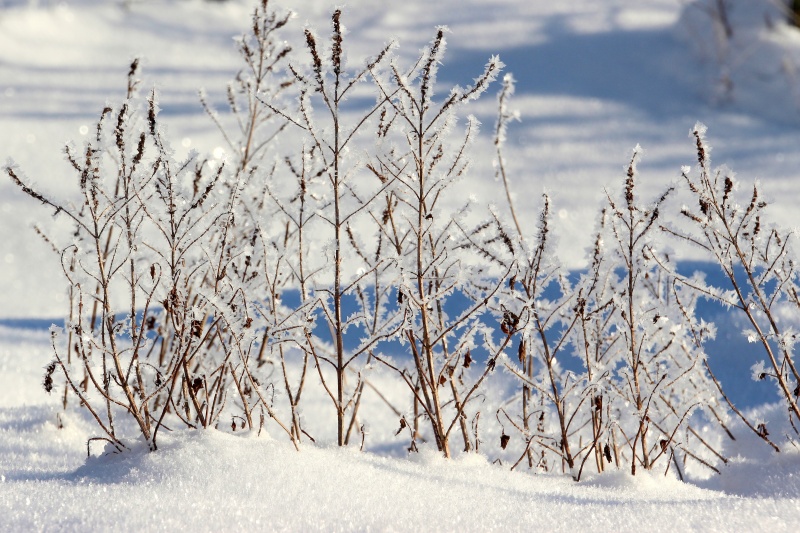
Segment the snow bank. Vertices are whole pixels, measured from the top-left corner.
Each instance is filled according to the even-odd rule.
[[[164,439],[163,448],[157,454],[139,450],[123,455],[92,458],[75,471],[25,476],[6,476],[0,487],[0,529],[89,530],[186,530],[205,531],[274,530],[317,531],[478,531],[501,530],[591,531],[740,530],[790,530],[800,517],[798,499],[761,499],[737,498],[667,480],[613,473],[577,485],[564,476],[536,476],[510,472],[474,457],[449,462],[427,451],[409,460],[388,459],[351,450],[305,447],[298,454],[289,444],[253,435],[231,435],[216,431],[183,431]]]

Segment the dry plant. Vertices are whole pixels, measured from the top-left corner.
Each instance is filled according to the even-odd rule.
[[[543,194],[539,218],[532,224],[516,213],[503,150],[508,124],[519,116],[509,108],[514,78],[504,77],[494,138],[497,175],[504,185],[512,224],[491,207],[474,227],[468,201],[455,186],[466,174],[479,123],[471,116],[458,128],[460,115],[492,84],[503,65],[495,56],[468,88],[456,87],[436,99],[437,73],[446,49],[446,28],[441,28],[413,64],[401,67],[389,44],[358,68],[346,63],[341,10],[334,10],[327,47],[310,29],[303,33],[309,65],[300,67],[280,36],[291,19],[261,0],[238,47],[245,66],[228,88],[229,116],[221,116],[201,101],[233,153],[227,162],[194,155],[177,161],[159,126],[157,96],[138,97],[137,61],[131,67],[124,103],[103,109],[94,135],[82,148],[66,147],[79,192],[73,201],[55,199],[33,187],[12,164],[5,171],[23,192],[51,208],[74,227],[73,241],[57,246],[71,298],[65,343],[53,333],[54,360],[47,368],[44,386],[52,391],[59,370],[71,392],[96,420],[105,442],[122,451],[131,428],[155,451],[159,430],[192,427],[261,430],[269,418],[298,449],[305,439],[314,440],[301,417],[305,389],[317,379],[334,406],[337,445],[346,446],[360,433],[362,449],[366,433],[361,408],[375,361],[393,370],[410,391],[407,413],[394,408],[412,444],[430,438],[445,457],[452,457],[454,431],[468,453],[479,450],[478,429],[487,381],[498,365],[517,377],[518,387],[493,400],[502,433],[500,447],[531,470],[561,470],[580,480],[586,468],[675,469],[680,477],[689,458],[713,470],[728,459],[703,436],[698,424],[718,424],[728,435],[726,393],[711,372],[703,346],[715,329],[696,316],[697,298],[708,298],[741,310],[768,360],[754,371],[777,385],[796,428],[800,379],[793,360],[794,330],[782,326],[777,313],[800,311],[800,299],[791,232],[765,226],[759,187],[743,205],[736,204],[737,184],[727,170],[711,171],[702,126],[694,128],[699,166],[682,174],[696,208],[681,211],[689,229],[671,225],[664,213],[673,189],[647,204],[638,197],[635,150],[619,196],[607,192],[585,272],[567,272],[556,259],[551,199]],[[721,266],[730,284],[725,290],[679,274],[665,243],[667,236],[700,248]],[[750,422],[727,402],[757,434],[777,450],[764,425]],[[374,98],[368,107],[350,104],[367,94]]]
[[[260,0],[252,15],[250,31],[236,40],[238,50],[245,66],[227,88],[227,97],[230,114],[235,118],[235,128],[231,131],[224,127],[218,112],[213,109],[204,94],[200,94],[202,106],[217,126],[231,151],[237,171],[247,173],[258,167],[273,142],[284,129],[288,123],[262,102],[276,100],[293,85],[293,79],[284,76],[285,63],[292,49],[280,39],[279,32],[290,20],[291,12],[280,14],[272,11],[268,0]]]
[[[383,152],[377,155],[371,168],[381,181],[391,184],[381,227],[393,255],[397,302],[405,317],[399,339],[412,352],[413,370],[395,368],[407,383],[415,398],[414,439],[417,435],[417,414],[421,411],[429,421],[437,448],[447,457],[451,456],[450,437],[456,426],[460,428],[465,452],[477,447],[470,437],[467,408],[484,380],[495,367],[497,357],[511,339],[510,333],[496,346],[492,338],[493,329],[479,319],[487,303],[500,285],[487,278],[483,268],[470,263],[463,255],[459,222],[466,214],[466,207],[453,214],[441,206],[445,197],[454,195],[451,186],[465,174],[469,163],[467,153],[477,134],[477,120],[469,116],[463,135],[457,141],[451,137],[458,111],[483,93],[496,77],[503,64],[494,56],[487,64],[482,74],[467,88],[454,87],[439,103],[433,98],[438,70],[446,49],[446,28],[440,27],[430,44],[411,67],[403,68],[394,61],[386,74],[370,69],[385,102],[381,123],[390,127]],[[486,366],[472,377],[469,372],[475,347],[486,348]],[[466,296],[468,301],[452,318],[445,310],[448,300],[455,294]]]
[[[592,457],[599,473],[610,463],[628,463],[633,474],[638,464],[650,470],[660,458],[667,457],[683,475],[675,457],[676,450],[713,469],[706,456],[727,460],[693,428],[692,412],[699,407],[725,427],[719,396],[707,393],[714,388],[704,366],[703,342],[713,335],[713,326],[695,318],[696,296],[677,283],[667,254],[659,248],[659,213],[671,190],[651,205],[641,205],[635,195],[637,151],[629,163],[622,199],[616,200],[607,193],[607,206],[602,210],[588,270],[572,284],[554,257],[549,198],[545,196],[536,234],[532,240],[520,231],[502,158],[505,130],[514,113],[508,112],[508,100],[513,91],[513,80],[507,77],[500,95],[495,142],[498,152],[498,171],[505,186],[511,215],[520,233],[511,239],[497,216],[472,234],[471,244],[483,257],[503,265],[512,260],[516,270],[509,280],[501,305],[495,308],[497,320],[519,333],[517,356],[504,359],[504,365],[523,382],[519,415],[502,408],[498,413],[524,437],[524,450],[512,469],[526,458],[529,468],[549,469],[548,454],[553,454],[576,479],[580,479],[586,462]],[[502,260],[504,249],[497,242],[519,249],[513,257]],[[584,373],[576,372],[576,359],[582,363]]]
[[[238,76],[239,91],[229,90],[230,103],[242,129],[240,142],[227,138],[239,156],[230,170],[225,163],[204,160],[192,153],[185,161],[176,161],[158,123],[155,92],[146,101],[136,96],[138,60],[131,65],[126,99],[118,110],[104,108],[93,139],[80,150],[67,146],[67,157],[77,174],[82,199],[78,204],[53,200],[23,183],[18,170],[10,166],[6,171],[25,192],[73,220],[76,241],[61,252],[71,298],[66,355],[54,340],[55,362],[48,367],[46,388],[51,388],[56,365],[62,369],[68,386],[95,417],[107,440],[118,449],[125,447],[115,424],[119,410],[131,416],[149,447],[156,450],[158,430],[183,425],[190,427],[216,427],[225,411],[231,418],[233,427],[254,427],[252,412],[257,409],[277,421],[296,442],[295,435],[275,416],[269,396],[249,368],[249,358],[267,342],[265,335],[256,336],[258,311],[250,297],[256,278],[250,274],[263,266],[253,259],[256,237],[245,215],[255,207],[242,199],[257,165],[252,165],[276,133],[263,138],[263,129],[275,122],[254,104],[255,93],[266,91],[265,82],[289,50],[276,50],[271,35],[289,19],[274,16],[263,1],[254,13],[252,34],[241,39],[240,51],[252,74]],[[250,96],[246,111],[240,113],[235,98]]]
[[[380,240],[371,254],[360,240],[359,229],[363,227],[362,220],[370,221],[369,208],[384,195],[390,184],[363,173],[367,165],[354,155],[359,135],[376,119],[386,100],[381,96],[375,105],[353,117],[344,107],[346,100],[369,75],[385,63],[393,46],[389,44],[364,66],[353,71],[346,64],[343,45],[345,32],[341,22],[341,10],[336,10],[331,17],[332,29],[330,49],[322,50],[317,36],[309,29],[305,29],[305,42],[311,61],[310,70],[304,73],[299,67],[290,66],[290,71],[299,88],[296,112],[286,111],[262,99],[266,106],[302,131],[304,147],[301,151],[301,161],[286,160],[299,187],[290,197],[271,194],[279,209],[288,219],[288,227],[298,238],[295,273],[299,278],[304,311],[309,320],[296,344],[313,358],[319,377],[335,408],[338,445],[345,445],[355,424],[363,386],[361,371],[355,369],[356,381],[355,387],[348,387],[347,374],[382,340],[393,335],[397,320],[382,320],[380,299],[387,294],[380,289],[381,272],[387,267]],[[329,345],[313,333],[313,322],[319,318],[326,324],[329,332]],[[345,335],[348,329],[364,331],[368,336],[354,346],[346,346]],[[344,317],[345,302],[354,294],[363,308],[351,317]],[[327,258],[330,268],[306,264],[307,258],[311,255]],[[374,280],[372,305],[368,304],[365,286],[370,279]],[[322,365],[327,364],[335,373],[335,384],[331,386]],[[303,241],[301,237],[313,228],[314,238]],[[306,203],[310,199],[314,203],[306,217]],[[321,106],[323,113],[315,113],[315,106]]]
[[[474,230],[469,237],[470,247],[491,263],[505,269],[511,264],[512,272],[492,310],[501,330],[514,340],[516,357],[503,357],[503,366],[522,382],[522,392],[511,402],[521,407],[517,414],[508,403],[495,414],[503,427],[501,447],[505,449],[511,438],[505,432],[505,424],[513,426],[524,439],[523,450],[512,469],[526,459],[529,467],[549,471],[553,457],[578,480],[587,452],[594,449],[602,432],[602,415],[592,410],[594,438],[585,445],[583,431],[587,424],[583,413],[587,405],[602,405],[602,395],[597,393],[599,376],[593,376],[594,365],[589,362],[589,344],[580,345],[586,351],[588,376],[566,368],[563,363],[582,351],[573,351],[574,339],[581,327],[585,332],[593,318],[608,309],[611,299],[591,310],[591,303],[601,299],[594,294],[606,286],[600,282],[599,250],[589,276],[582,277],[575,286],[558,262],[555,252],[555,238],[551,225],[551,199],[544,195],[535,235],[525,235],[515,211],[509,179],[506,173],[502,151],[509,121],[515,119],[517,114],[509,110],[508,103],[514,89],[513,78],[507,74],[498,97],[498,121],[495,129],[496,167],[506,190],[509,209],[516,231],[508,231],[497,214]]]
[[[698,165],[694,173],[685,166],[682,175],[697,207],[684,207],[680,212],[692,225],[687,231],[672,226],[665,229],[685,243],[703,250],[721,268],[728,283],[728,287],[714,287],[697,279],[681,281],[706,297],[742,312],[751,328],[745,331],[748,342],[757,343],[762,347],[767,362],[754,362],[754,376],[760,380],[768,378],[774,382],[781,398],[786,402],[789,419],[796,431],[800,412],[797,399],[800,394],[800,380],[793,354],[795,333],[791,327],[782,327],[779,315],[783,309],[798,309],[796,260],[791,246],[793,232],[768,225],[765,215],[767,206],[757,182],[745,195],[739,192],[740,185],[727,168],[712,170],[708,146],[705,140],[706,127],[698,123],[691,132],[696,144]],[[731,407],[752,430],[777,451],[778,447],[768,439],[769,432],[763,423],[753,424],[729,401]]]
[[[791,0],[790,5],[787,12],[787,17],[792,24],[800,28],[800,0]]]
[[[221,282],[220,264],[208,255],[205,244],[215,241],[229,216],[233,199],[217,196],[216,187],[222,179],[224,167],[212,169],[192,155],[186,161],[175,161],[159,130],[155,93],[144,101],[135,95],[138,62],[134,61],[129,76],[127,98],[117,110],[105,107],[97,124],[96,135],[80,150],[68,145],[65,153],[76,175],[81,199],[75,203],[53,199],[25,184],[17,169],[9,167],[5,170],[23,191],[72,220],[76,229],[73,243],[62,249],[62,264],[71,291],[69,346],[59,347],[54,335],[55,365],[63,371],[67,384],[103,429],[105,439],[119,449],[123,447],[115,425],[118,410],[132,417],[151,450],[157,448],[156,436],[170,412],[187,426],[214,427],[227,401],[227,364],[246,340],[246,296]],[[224,333],[230,337],[228,343],[215,340]],[[78,363],[87,379],[80,383]]]
[[[705,359],[703,343],[715,334],[713,326],[695,317],[696,297],[676,282],[672,264],[658,225],[664,204],[673,190],[668,190],[651,204],[643,204],[636,195],[637,161],[640,153],[637,147],[629,164],[621,197],[617,199],[607,192],[607,206],[603,208],[588,271],[575,286],[570,318],[577,322],[572,340],[576,355],[582,358],[586,373],[578,379],[586,385],[580,392],[586,410],[578,427],[590,426],[591,432],[582,440],[591,444],[579,448],[583,456],[576,476],[579,480],[586,461],[593,456],[597,471],[603,471],[609,463],[627,464],[634,475],[638,465],[650,470],[664,457],[667,471],[674,464],[679,476],[683,475],[675,453],[683,452],[683,462],[688,456],[713,469],[706,457],[711,455],[722,461],[727,460],[702,438],[693,425],[710,419],[724,425],[724,418],[719,415],[719,398],[708,391],[714,387],[702,364]],[[692,415],[698,409],[714,415],[697,418]]]
[[[219,242],[214,254],[226,258],[225,277],[248,294],[255,295],[251,311],[252,326],[259,333],[251,357],[242,361],[237,386],[244,394],[242,405],[246,427],[254,427],[249,400],[263,405],[275,395],[275,388],[282,386],[289,405],[291,423],[289,432],[292,442],[299,443],[304,432],[298,410],[308,368],[308,357],[301,359],[299,374],[294,379],[290,376],[287,345],[293,331],[305,327],[299,322],[297,311],[282,304],[282,294],[293,287],[294,273],[289,257],[294,255],[293,245],[299,235],[301,247],[305,196],[300,196],[300,232],[289,233],[289,220],[283,220],[283,214],[270,200],[270,185],[278,176],[281,154],[274,150],[275,143],[289,122],[264,102],[275,103],[291,91],[295,81],[286,74],[286,63],[292,51],[279,34],[292,17],[290,12],[279,14],[272,10],[268,0],[261,0],[252,13],[249,31],[237,39],[237,48],[245,66],[226,89],[230,116],[234,119],[232,128],[226,128],[227,122],[211,107],[201,92],[201,102],[232,152],[230,163],[236,174],[235,185],[238,189],[235,215],[231,223],[229,239]],[[272,374],[276,364],[281,369],[278,378]],[[300,286],[304,283],[301,253]]]

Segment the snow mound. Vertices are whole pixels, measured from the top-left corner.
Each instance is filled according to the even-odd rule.
[[[473,456],[447,462],[430,450],[412,456],[413,460],[385,458],[349,449],[304,447],[297,453],[290,444],[251,434],[231,434],[210,430],[176,432],[165,436],[158,453],[148,453],[143,445],[123,454],[109,454],[90,458],[75,471],[60,474],[48,473],[0,481],[0,530],[93,530],[117,529],[158,531],[171,530],[223,531],[259,530],[332,531],[473,531],[542,529],[549,531],[692,530],[745,530],[768,526],[773,531],[790,530],[800,517],[797,500],[735,498],[668,479],[657,479],[657,474],[632,477],[618,472],[592,477],[585,483],[576,483],[564,476],[513,473]]]

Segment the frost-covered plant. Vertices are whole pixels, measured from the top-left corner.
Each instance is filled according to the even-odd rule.
[[[675,281],[669,270],[669,254],[658,239],[663,204],[674,189],[670,188],[651,204],[643,204],[636,196],[636,165],[639,155],[638,146],[629,164],[622,197],[617,200],[608,195],[608,253],[613,257],[609,266],[616,275],[614,302],[615,313],[610,317],[608,328],[617,337],[616,358],[610,365],[614,373],[607,394],[615,398],[613,429],[621,434],[628,452],[627,459],[634,474],[638,465],[651,470],[662,457],[669,459],[674,455],[675,447],[686,447],[683,437],[694,409],[716,399],[705,392],[710,384],[703,365],[702,340],[714,334],[712,327],[694,318],[694,302]],[[705,384],[700,394],[692,391],[691,383]]]
[[[703,251],[720,266],[728,282],[726,287],[716,287],[697,279],[682,281],[705,297],[742,311],[751,328],[743,332],[749,342],[758,343],[767,359],[755,376],[760,380],[768,378],[774,382],[781,398],[786,401],[789,419],[795,428],[800,416],[798,401],[800,394],[800,376],[795,362],[793,346],[796,334],[792,327],[783,325],[779,315],[784,307],[798,305],[796,261],[792,247],[793,232],[769,225],[765,215],[767,206],[757,182],[748,192],[740,191],[740,185],[730,170],[723,167],[712,171],[708,146],[705,139],[706,127],[698,123],[691,132],[696,144],[698,164],[694,172],[688,167],[684,167],[682,174],[695,206],[684,206],[681,210],[682,217],[691,224],[688,230],[672,227],[667,230],[683,241]],[[769,440],[765,424],[754,425],[730,404],[748,426],[777,451],[778,447]]]
[[[753,96],[747,95],[748,87],[754,84],[764,84],[757,93],[763,95],[773,91],[773,97],[780,98],[791,97],[785,104],[796,105],[797,83],[796,79],[797,63],[790,48],[780,44],[780,34],[793,33],[797,29],[787,26],[797,20],[789,5],[789,0],[693,0],[685,3],[678,25],[684,35],[702,60],[707,63],[712,77],[707,85],[712,89],[710,95],[716,102],[727,103],[742,98],[754,100]]]
[[[71,296],[70,345],[61,347],[54,336],[55,365],[63,371],[67,384],[94,417],[109,442],[118,449],[125,446],[115,420],[128,414],[151,449],[156,449],[158,429],[175,420],[191,427],[215,427],[225,407],[233,370],[228,368],[249,344],[248,295],[225,281],[223,261],[210,252],[229,227],[235,194],[218,190],[225,177],[224,166],[212,169],[192,153],[186,160],[176,161],[158,123],[154,92],[145,100],[135,95],[137,62],[132,63],[126,99],[118,109],[104,108],[93,137],[80,150],[70,145],[66,150],[67,159],[76,174],[80,195],[76,202],[53,200],[24,183],[17,169],[10,165],[6,171],[25,193],[56,209],[56,214],[70,218],[76,227],[73,243],[63,247],[62,260]],[[80,383],[81,368],[86,378]]]
[[[280,14],[272,10],[268,0],[261,0],[253,11],[249,31],[237,39],[237,47],[244,66],[227,88],[229,110],[234,126],[225,128],[229,122],[213,110],[201,92],[201,102],[231,150],[228,162],[237,179],[230,184],[235,188],[236,200],[227,240],[216,242],[215,256],[226,257],[225,277],[251,295],[251,320],[259,338],[251,358],[243,359],[239,376],[245,425],[253,428],[253,419],[249,402],[261,406],[262,416],[267,397],[273,398],[276,386],[282,388],[290,410],[290,438],[298,444],[304,432],[299,413],[299,403],[308,369],[308,357],[301,354],[299,373],[294,380],[290,376],[286,341],[296,329],[302,331],[306,324],[301,312],[282,303],[283,294],[297,285],[296,273],[302,289],[305,282],[303,253],[294,247],[298,239],[302,248],[303,229],[308,218],[304,209],[306,200],[304,184],[308,178],[305,162],[301,163],[302,175],[297,175],[299,189],[299,219],[289,217],[272,201],[276,180],[294,172],[291,160],[275,150],[275,143],[289,122],[271,107],[294,86],[294,81],[286,72],[291,49],[281,38],[280,32],[290,20],[291,12]],[[281,369],[277,386],[272,379],[272,363]]]
[[[447,458],[451,455],[450,436],[456,425],[460,428],[466,452],[475,449],[468,430],[466,405],[474,398],[481,383],[494,368],[498,356],[512,338],[508,333],[496,344],[491,329],[479,319],[487,300],[497,288],[497,283],[486,279],[485,268],[468,261],[462,252],[459,222],[465,216],[466,207],[453,214],[441,206],[445,196],[454,194],[452,186],[466,171],[469,163],[467,153],[477,134],[478,120],[469,116],[462,136],[455,140],[453,132],[459,110],[482,94],[495,78],[503,65],[495,56],[488,62],[483,73],[467,88],[454,87],[440,102],[433,98],[438,69],[446,47],[446,28],[440,27],[430,44],[409,69],[393,61],[386,75],[371,69],[374,80],[386,102],[381,121],[387,133],[383,151],[374,157],[373,171],[384,181],[391,184],[382,229],[390,245],[396,279],[396,297],[404,317],[400,339],[411,350],[414,371],[401,370],[401,374],[415,395],[415,403],[429,420],[437,447]],[[475,376],[470,376],[474,348],[481,346],[487,350],[487,365]],[[445,302],[455,294],[466,296],[469,302],[452,317],[445,310]]]
[[[737,184],[725,170],[711,173],[702,127],[695,128],[699,166],[696,178],[686,169],[683,177],[700,209],[682,209],[690,230],[670,226],[661,213],[671,190],[647,205],[637,197],[635,151],[619,198],[608,193],[585,271],[568,273],[557,261],[550,198],[544,194],[539,219],[530,224],[516,214],[502,151],[507,125],[518,116],[508,106],[514,78],[504,77],[495,132],[496,170],[506,189],[513,229],[493,207],[475,229],[466,200],[455,186],[467,171],[479,124],[473,116],[459,125],[460,114],[493,83],[503,64],[494,56],[473,84],[435,98],[438,68],[445,51],[446,29],[442,27],[412,66],[400,66],[389,44],[358,68],[347,64],[340,10],[334,11],[328,47],[309,29],[303,33],[310,64],[300,68],[279,36],[291,17],[276,14],[261,0],[238,47],[245,65],[227,91],[231,115],[222,118],[202,101],[232,151],[228,161],[206,160],[194,154],[177,161],[160,128],[155,94],[137,97],[136,62],[129,77],[127,99],[117,108],[104,108],[94,136],[81,148],[67,147],[67,158],[78,178],[78,201],[57,201],[31,187],[13,164],[5,170],[22,190],[73,222],[74,240],[59,247],[71,297],[66,346],[53,334],[54,359],[43,382],[50,391],[59,368],[69,389],[92,414],[110,445],[122,450],[129,421],[154,451],[159,428],[231,426],[254,429],[273,419],[297,448],[306,436],[300,401],[310,379],[318,379],[334,406],[337,444],[346,446],[356,434],[365,435],[359,411],[373,360],[392,368],[409,388],[413,415],[400,413],[400,430],[409,430],[412,449],[427,436],[447,458],[453,455],[452,434],[460,432],[465,452],[479,450],[477,426],[487,379],[499,364],[518,378],[518,387],[493,400],[502,431],[501,448],[533,470],[561,469],[579,480],[584,469],[676,467],[691,457],[710,468],[726,458],[701,436],[697,423],[715,421],[725,428],[724,392],[705,361],[704,342],[714,334],[713,326],[695,317],[697,297],[707,297],[741,309],[752,326],[748,337],[761,344],[769,362],[756,367],[757,378],[773,380],[788,403],[791,423],[798,424],[799,380],[793,357],[794,331],[780,322],[778,314],[800,310],[800,291],[790,233],[767,227],[760,218],[765,206],[757,186],[747,204],[735,203]],[[662,245],[661,229],[705,250],[721,265],[731,284],[727,291],[678,274]],[[363,108],[351,103],[369,93],[373,103]],[[768,443],[767,429],[744,420]],[[508,450],[510,426],[521,436]]]
[[[272,10],[269,0],[260,0],[251,17],[250,31],[239,37],[236,41],[239,54],[244,63],[244,67],[227,87],[227,97],[230,114],[235,118],[235,128],[229,129],[223,126],[220,116],[210,105],[205,95],[201,92],[201,103],[220,131],[231,151],[232,162],[238,172],[248,172],[259,166],[274,141],[287,125],[286,121],[263,102],[272,102],[286,92],[293,84],[293,79],[285,76],[285,63],[292,50],[279,36],[280,30],[286,26],[292,16],[291,12],[280,14]]]
[[[309,28],[304,31],[311,65],[306,73],[298,67],[290,66],[291,73],[299,88],[298,109],[293,114],[261,99],[272,110],[302,130],[304,147],[300,150],[302,161],[287,160],[300,187],[299,196],[287,197],[272,195],[280,209],[289,219],[288,227],[300,237],[300,225],[313,230],[313,238],[298,244],[299,260],[296,273],[303,272],[302,297],[310,321],[320,317],[330,332],[329,345],[312,333],[312,323],[307,324],[296,343],[313,357],[321,380],[336,409],[338,445],[344,445],[349,435],[347,415],[350,411],[353,426],[361,388],[361,372],[356,370],[357,380],[355,387],[348,387],[347,373],[380,341],[391,334],[391,323],[380,323],[367,301],[363,285],[387,266],[379,250],[371,254],[366,251],[358,233],[362,220],[370,221],[369,209],[383,194],[388,184],[365,172],[366,165],[356,155],[357,136],[368,126],[386,101],[380,94],[376,104],[354,118],[343,110],[346,100],[370,74],[385,63],[393,44],[388,45],[362,67],[350,70],[343,46],[345,30],[341,22],[342,11],[337,9],[331,17],[332,31],[330,49],[322,50],[318,38]],[[348,329],[364,330],[369,334],[355,346],[345,345],[345,334]],[[362,311],[349,317],[344,315],[345,301],[354,294],[362,305]],[[335,385],[330,386],[321,363],[331,366],[335,375]],[[303,266],[303,257],[316,256],[313,274]],[[306,201],[314,202],[304,220]],[[380,299],[382,293],[378,287],[373,296]],[[322,113],[314,112],[317,105],[323,109]]]
[[[620,456],[615,433],[610,429],[613,418],[611,410],[612,402],[609,394],[612,370],[619,339],[611,325],[615,312],[614,299],[617,279],[606,250],[607,238],[608,208],[603,208],[600,213],[597,232],[593,242],[589,269],[577,283],[573,311],[576,315],[578,323],[571,338],[576,354],[581,359],[586,372],[586,392],[589,396],[588,408],[591,430],[591,447],[583,458],[578,473],[579,479],[588,458],[593,457],[597,472],[603,472],[610,463],[619,465]]]
[[[521,414],[518,423],[505,412],[506,419],[520,429],[526,440],[525,454],[529,467],[534,467],[534,454],[540,468],[545,468],[548,463],[546,456],[553,453],[575,477],[578,458],[583,451],[575,439],[577,430],[583,423],[582,417],[576,415],[588,398],[584,376],[577,375],[563,366],[563,361],[572,356],[570,338],[579,323],[574,301],[576,292],[556,259],[551,224],[551,208],[549,196],[545,195],[535,237],[529,240],[522,235],[516,239],[515,274],[509,279],[502,304],[495,311],[500,324],[511,330],[516,338],[517,357],[504,359],[504,366],[522,380]],[[530,419],[537,421],[535,431]]]
[[[560,462],[563,468],[579,480],[581,467],[601,437],[600,417],[593,415],[593,439],[586,439],[582,429],[588,424],[583,414],[585,404],[602,405],[602,399],[597,394],[592,365],[587,364],[588,374],[581,374],[567,369],[564,363],[589,350],[589,345],[581,345],[583,350],[573,350],[573,339],[581,326],[586,334],[587,323],[609,306],[610,301],[591,309],[586,300],[596,301],[600,299],[595,293],[603,288],[597,262],[603,257],[598,254],[589,275],[573,285],[557,260],[551,217],[551,202],[548,195],[543,195],[543,204],[534,235],[525,235],[515,211],[508,177],[505,171],[502,149],[508,122],[517,116],[509,110],[508,102],[513,92],[513,78],[507,75],[498,97],[498,118],[495,134],[497,172],[502,179],[516,233],[506,230],[497,215],[473,231],[469,238],[471,247],[489,261],[504,267],[511,265],[512,273],[492,309],[501,329],[514,337],[516,357],[503,357],[503,366],[521,380],[520,412],[510,412],[511,404],[501,408],[496,415],[503,425],[501,416],[524,436],[524,449],[512,469],[526,458],[529,468],[548,470],[552,462]],[[510,440],[504,429],[500,444],[504,449]]]
[[[615,255],[612,268],[621,270],[617,286],[614,304],[618,311],[608,326],[620,337],[617,350],[620,363],[619,381],[615,391],[630,409],[634,419],[633,429],[622,426],[626,421],[618,420],[617,427],[624,437],[630,450],[631,471],[635,474],[637,461],[646,469],[650,469],[655,461],[653,454],[662,454],[667,450],[663,445],[659,451],[652,447],[651,422],[654,418],[651,409],[655,410],[660,388],[669,377],[662,367],[661,356],[672,343],[671,335],[665,329],[659,307],[645,284],[653,265],[652,255],[659,252],[653,250],[651,231],[660,214],[659,209],[671,190],[667,191],[651,206],[641,206],[635,197],[636,164],[639,155],[638,146],[628,167],[623,196],[620,203],[608,195],[609,217],[609,236],[612,240],[609,252]]]
[[[691,414],[699,406],[722,424],[723,417],[711,378],[704,366],[703,342],[713,334],[713,326],[695,318],[696,295],[677,283],[667,254],[657,248],[659,211],[671,190],[651,205],[643,206],[635,195],[637,150],[629,165],[622,199],[616,200],[607,194],[608,205],[602,210],[588,269],[572,284],[560,269],[553,253],[547,195],[535,237],[529,239],[522,233],[510,240],[498,219],[476,230],[470,243],[488,259],[500,262],[504,249],[496,243],[505,242],[519,251],[512,257],[516,269],[496,313],[499,321],[513,318],[519,334],[517,358],[506,358],[504,365],[523,382],[521,413],[515,415],[502,408],[500,412],[524,437],[526,446],[515,466],[527,456],[529,467],[545,468],[548,454],[554,454],[577,480],[591,457],[599,473],[609,464],[627,462],[634,473],[638,464],[651,469],[662,456],[675,460],[676,449],[714,469],[704,457],[709,455],[726,460],[695,431]],[[506,109],[513,84],[508,78],[499,98],[500,108],[495,144],[498,148],[498,170],[506,187],[512,218],[516,218],[501,153],[506,122],[515,115]],[[578,360],[585,372],[568,371]]]

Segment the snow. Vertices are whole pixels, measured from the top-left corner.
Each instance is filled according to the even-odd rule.
[[[265,436],[227,434],[219,431],[185,431],[169,437],[157,453],[148,453],[144,446],[127,454],[80,458],[81,420],[70,417],[61,431],[48,420],[53,414],[42,408],[29,410],[24,417],[8,420],[20,412],[2,410],[0,441],[4,449],[0,487],[0,526],[4,530],[171,530],[226,531],[263,530],[326,531],[524,531],[534,527],[549,531],[677,531],[792,530],[800,516],[797,455],[754,466],[736,466],[711,488],[698,488],[655,473],[633,477],[620,472],[594,477],[578,484],[563,476],[514,473],[474,455],[448,461],[429,448],[402,460],[346,449],[307,446],[297,453],[291,445]],[[753,487],[753,476],[763,481]]]
[[[102,442],[93,441],[87,460],[87,439],[97,434],[88,415],[73,407],[64,414],[59,407],[62,388],[47,396],[40,385],[51,356],[49,323],[62,324],[66,301],[61,272],[50,247],[28,228],[35,223],[65,232],[7,180],[0,184],[0,530],[287,530],[484,531],[491,530],[600,531],[747,530],[794,531],[800,517],[800,452],[785,440],[784,406],[747,404],[756,420],[766,422],[783,452],[775,454],[738,422],[730,427],[738,439],[725,448],[730,461],[718,476],[695,475],[688,484],[658,472],[630,475],[619,470],[573,482],[568,476],[509,470],[509,451],[497,465],[482,456],[461,454],[449,462],[428,447],[407,455],[405,434],[395,437],[398,417],[373,395],[363,409],[370,425],[363,452],[332,447],[336,429],[326,424],[332,405],[319,386],[307,392],[302,415],[319,442],[304,444],[299,453],[272,426],[258,434],[212,430],[164,432],[159,451],[149,454],[143,444],[124,454],[104,453]],[[441,94],[452,84],[467,86],[496,53],[517,81],[511,107],[522,119],[507,126],[505,162],[522,220],[536,221],[542,189],[553,195],[560,258],[570,267],[583,267],[604,188],[618,190],[632,147],[641,144],[647,156],[640,165],[642,198],[656,197],[694,158],[694,142],[686,135],[697,121],[707,125],[715,163],[728,163],[746,184],[758,177],[774,204],[770,212],[781,225],[795,225],[800,124],[800,32],[777,23],[772,2],[734,2],[748,8],[734,13],[738,31],[721,56],[699,3],[664,0],[572,0],[568,2],[508,0],[408,0],[387,5],[376,0],[350,0],[343,13],[350,64],[357,64],[396,36],[402,58],[410,59],[431,40],[437,25],[448,26],[448,52],[440,68]],[[245,29],[251,7],[247,0],[13,1],[0,2],[0,157],[10,157],[42,188],[61,195],[73,190],[62,150],[64,142],[89,136],[102,105],[123,98],[125,76],[132,57],[143,56],[143,86],[159,88],[158,102],[177,151],[193,149],[223,158],[222,140],[199,104],[198,91],[203,87],[212,106],[224,110],[226,84],[238,67],[233,38]],[[486,126],[472,156],[478,162],[465,190],[480,201],[504,206],[503,189],[494,180],[491,128]],[[305,23],[326,34],[333,2],[292,0],[298,47]],[[741,323],[717,313],[721,352],[733,358],[732,345],[748,350]],[[484,125],[495,124],[496,100],[488,95],[470,109]],[[741,373],[743,402],[762,384],[750,381],[750,362],[721,378],[728,383]],[[499,429],[485,423],[486,456],[499,457]],[[405,390],[377,370],[373,375],[391,401]],[[764,29],[765,12],[777,29]]]

